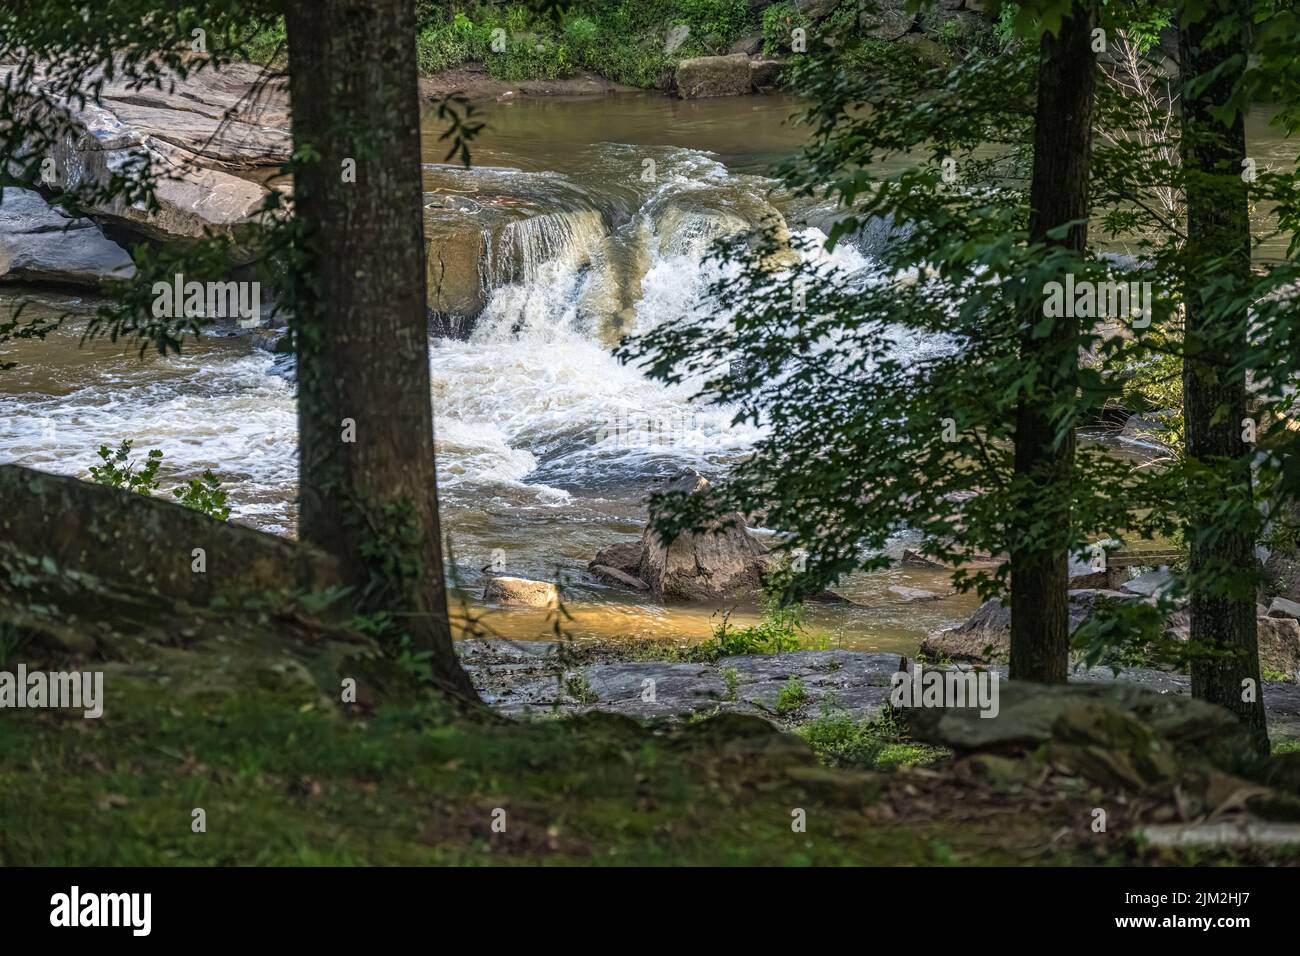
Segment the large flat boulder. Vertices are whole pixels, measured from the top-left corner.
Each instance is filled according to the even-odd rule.
[[[750,60],[743,52],[722,56],[709,56],[692,58],[681,61],[677,68],[675,78],[678,95],[684,99],[689,99],[744,95],[750,93],[752,86]]]
[[[125,250],[104,236],[99,227],[88,219],[71,217],[62,210],[49,206],[38,192],[16,187],[5,187],[0,198],[0,280],[52,284],[96,289],[107,280],[129,278],[134,272],[133,262]]]
[[[115,173],[138,178],[140,169],[148,169],[156,176],[156,211],[118,197],[90,206],[88,211],[157,239],[201,237],[207,229],[231,235],[260,210],[268,191],[265,182],[291,154],[287,90],[283,78],[266,76],[261,67],[233,63],[219,71],[204,69],[183,77],[164,77],[161,89],[133,89],[121,77],[105,81],[100,96],[83,103],[52,98],[53,84],[40,71],[23,87],[27,112],[56,134],[50,157],[55,161],[51,188],[62,189],[105,185]],[[0,63],[0,83],[19,80],[15,65]]]

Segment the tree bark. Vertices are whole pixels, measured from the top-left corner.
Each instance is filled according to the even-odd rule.
[[[1192,695],[1227,707],[1249,727],[1261,753],[1269,751],[1259,665],[1254,579],[1254,517],[1250,448],[1244,440],[1242,423],[1247,414],[1246,374],[1238,361],[1249,347],[1247,306],[1224,308],[1215,305],[1244,287],[1250,280],[1251,247],[1248,188],[1241,175],[1246,154],[1244,119],[1238,110],[1229,118],[1214,111],[1226,104],[1245,67],[1244,33],[1210,43],[1211,30],[1239,14],[1233,6],[1212,4],[1199,23],[1182,23],[1178,34],[1183,81],[1220,71],[1207,88],[1183,88],[1182,159],[1188,176],[1183,393],[1186,453],[1194,483],[1189,510],[1190,641],[1227,653],[1223,656],[1192,661]],[[1230,278],[1234,288],[1225,289],[1210,280]],[[1244,700],[1247,680],[1254,689],[1253,700]]]
[[[286,10],[295,150],[294,213],[297,224],[293,304],[299,392],[300,538],[337,556],[358,597],[359,611],[374,616],[390,639],[408,635],[414,648],[430,652],[434,682],[458,698],[478,700],[454,650],[449,627],[437,500],[426,311],[422,189],[414,0],[292,0]]]
[[[1020,399],[1016,415],[1014,468],[1016,480],[1033,489],[1032,500],[1026,500],[1027,528],[1034,529],[1034,539],[1010,549],[1011,626],[1010,678],[1050,683],[1066,682],[1069,652],[1068,575],[1072,491],[1076,438],[1072,427],[1058,440],[1059,422],[1045,406],[1056,397],[1072,400],[1077,372],[1078,319],[1057,317],[1047,335],[1035,339],[1032,329],[1042,320],[1041,310],[1028,314],[1020,351],[1024,362],[1038,367],[1035,387]],[[1057,245],[1081,253],[1086,247],[1094,91],[1096,68],[1091,35],[1096,20],[1092,4],[1078,4],[1056,36],[1044,35],[1041,41],[1030,200],[1029,241]],[[1074,221],[1064,238],[1051,238],[1048,231]]]

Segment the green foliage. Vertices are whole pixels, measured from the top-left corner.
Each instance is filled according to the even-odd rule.
[[[739,672],[733,667],[727,667],[722,669],[722,674],[726,688],[726,692],[725,699],[729,701],[735,701],[738,699],[739,681]]]
[[[97,484],[120,489],[149,496],[161,486],[157,475],[164,453],[157,449],[149,450],[145,464],[137,470],[138,462],[130,458],[133,440],[122,440],[118,448],[114,450],[102,444],[97,453],[103,464],[89,468],[92,480]]]
[[[910,741],[886,711],[877,722],[854,720],[842,711],[829,708],[819,717],[796,728],[795,732],[807,742],[821,761],[831,767],[889,769],[932,763],[949,755],[947,749]]]
[[[98,484],[148,496],[158,490],[161,484],[157,476],[164,457],[162,450],[153,449],[148,452],[144,466],[130,457],[133,440],[123,440],[116,450],[101,445],[97,454],[104,464],[90,467],[91,479]],[[210,470],[205,470],[199,479],[192,479],[173,489],[173,494],[181,505],[220,521],[228,520],[231,509],[226,505],[227,497],[219,478]]]
[[[787,716],[796,712],[808,702],[808,694],[801,678],[796,675],[792,675],[778,693],[775,703],[775,711],[778,715]]]
[[[591,705],[598,702],[598,696],[591,687],[586,675],[579,670],[566,676],[563,682],[563,689],[564,693],[579,703],[585,705]]]
[[[416,38],[417,58],[420,72],[431,74],[460,65],[469,60],[483,57],[488,51],[490,40],[490,29],[477,25],[465,13],[457,12],[449,21],[430,25],[423,28]]]
[[[676,7],[679,21],[689,26],[693,36],[715,49],[726,47],[737,38],[744,26],[747,18],[747,0],[677,0]]]
[[[205,514],[219,521],[226,521],[232,510],[226,505],[227,497],[226,492],[220,488],[220,481],[211,470],[205,470],[199,479],[191,479],[181,486],[173,490],[173,494],[182,505]]]
[[[761,25],[763,40],[763,53],[769,56],[786,56],[791,55],[792,31],[797,28],[809,28],[811,20],[791,2],[787,0],[768,7],[763,11]]]

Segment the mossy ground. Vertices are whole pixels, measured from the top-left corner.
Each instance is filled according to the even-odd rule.
[[[0,667],[103,670],[104,715],[95,721],[68,710],[0,711],[0,865],[723,864],[799,865],[1080,864],[1183,861],[1183,856],[1148,854],[1130,837],[1139,813],[1117,798],[1107,834],[1090,832],[1097,789],[1083,779],[1047,781],[1030,760],[990,765],[915,744],[887,725],[858,725],[826,714],[798,738],[757,718],[727,713],[681,724],[648,726],[610,713],[512,723],[490,713],[456,714],[361,636],[308,619],[299,608],[209,611],[141,605],[139,598],[96,592],[92,608],[75,603],[67,575],[52,574],[44,583],[0,575],[0,618],[9,633]],[[341,702],[342,678],[357,680],[357,702]],[[206,812],[206,833],[192,832],[195,808]],[[496,810],[505,811],[504,833],[492,827]],[[807,818],[804,833],[792,827],[797,810]],[[1231,861],[1221,853],[1200,860]]]

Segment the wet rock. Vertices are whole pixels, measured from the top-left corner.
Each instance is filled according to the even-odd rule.
[[[600,582],[628,588],[639,591],[648,590],[646,583],[639,578],[615,568],[593,562],[589,566],[590,573]]]
[[[905,586],[897,585],[888,587],[889,592],[899,596],[906,603],[926,602],[940,599],[941,595],[923,589]]]
[[[723,56],[707,56],[682,60],[676,69],[675,82],[678,96],[687,99],[745,95],[752,91],[750,60],[745,54],[737,53]]]
[[[61,209],[49,206],[38,192],[16,187],[5,187],[0,205],[0,281],[20,281],[97,289],[105,280],[129,278],[135,271],[131,258],[120,246],[105,237],[99,227],[88,219],[71,217]]]
[[[699,602],[716,602],[759,591],[768,563],[766,549],[748,533],[741,515],[733,514],[719,519],[713,526],[699,533],[684,533],[670,541],[663,541],[648,523],[643,535],[641,560],[637,576],[648,585],[651,593],[659,600],[670,599]],[[691,472],[668,483],[660,490],[666,493],[707,494],[710,483],[696,472]]]
[[[900,563],[905,566],[919,567],[940,570],[947,569],[947,565],[929,557],[914,549],[904,549]]]
[[[613,568],[629,576],[635,576],[640,569],[643,546],[640,541],[613,544],[599,550],[589,565],[589,569],[593,569],[598,566],[604,566]]]
[[[750,62],[751,86],[756,92],[765,92],[776,89],[780,85],[784,62],[774,59],[755,59]]]
[[[559,596],[557,587],[553,583],[506,576],[490,577],[485,586],[483,596],[484,602],[510,607],[551,608],[558,606]]]

